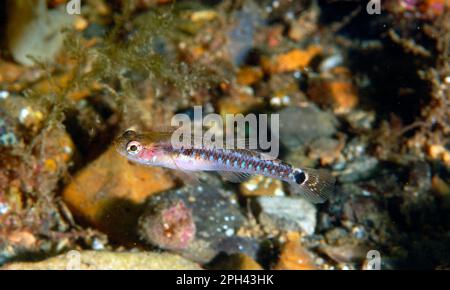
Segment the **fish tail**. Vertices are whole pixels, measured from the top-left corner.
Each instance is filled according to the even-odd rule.
[[[331,175],[329,171],[321,169],[318,170],[314,169],[294,168],[293,171],[292,178],[289,182],[291,189],[291,194],[301,196],[314,203],[322,203],[326,201],[334,191],[335,177]]]

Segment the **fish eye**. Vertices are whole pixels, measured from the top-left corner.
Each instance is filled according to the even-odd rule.
[[[139,142],[135,141],[131,141],[127,144],[126,149],[129,154],[137,154],[142,150],[142,146]]]

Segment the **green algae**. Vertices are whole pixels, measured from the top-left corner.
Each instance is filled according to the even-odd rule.
[[[149,79],[156,87],[160,84],[173,86],[185,96],[192,94],[195,90],[210,88],[212,84],[217,83],[220,79],[210,72],[208,68],[186,62],[177,54],[174,42],[180,41],[184,32],[179,28],[180,20],[174,16],[174,9],[170,7],[159,7],[140,15],[133,16],[131,8],[124,9],[121,15],[114,17],[115,23],[108,36],[97,45],[86,50],[80,46],[80,35],[72,35],[65,40],[67,49],[74,59],[78,59],[81,65],[90,64],[90,70],[86,73],[80,73],[80,68],[71,86],[80,87],[85,86],[93,80],[108,84],[119,82],[124,95],[130,95],[133,85],[133,80]]]

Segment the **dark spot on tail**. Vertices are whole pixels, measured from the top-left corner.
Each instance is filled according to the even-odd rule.
[[[303,171],[295,170],[293,174],[295,182],[298,184],[303,184],[304,180],[305,182],[306,177],[305,173]]]

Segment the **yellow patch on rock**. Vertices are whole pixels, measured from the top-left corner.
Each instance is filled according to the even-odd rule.
[[[313,259],[311,255],[307,250],[303,248],[300,242],[300,237],[299,233],[295,232],[290,232],[286,234],[286,242],[282,247],[278,262],[273,269],[280,270],[312,270],[319,269],[314,265]]]
[[[312,45],[307,48],[306,50],[294,49],[286,53],[276,56],[270,65],[270,71],[273,73],[291,72],[299,69],[303,69],[309,65],[312,59],[318,55],[322,52],[322,48],[318,46]]]
[[[66,187],[63,193],[63,199],[76,214],[90,223],[116,238],[125,241],[135,240],[136,236],[134,229],[143,203],[148,196],[170,189],[174,186],[174,181],[161,168],[140,166],[132,164],[116,152],[115,148],[112,146],[96,160],[77,174],[70,184]]]

